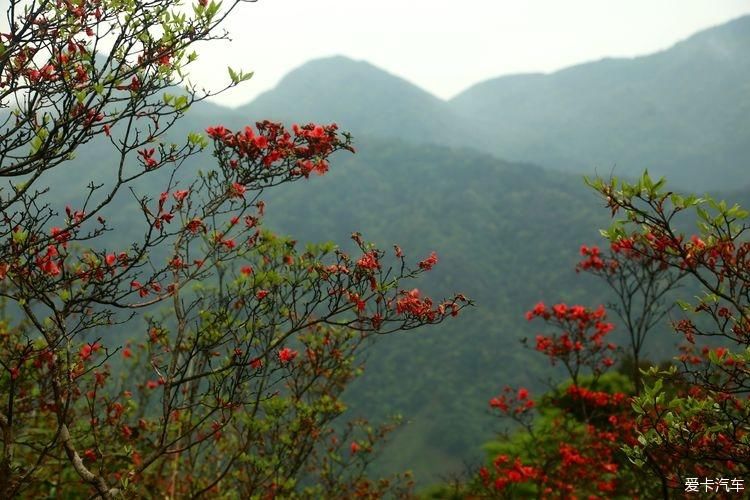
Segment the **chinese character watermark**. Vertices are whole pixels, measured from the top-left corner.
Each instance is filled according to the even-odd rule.
[[[715,492],[738,493],[744,491],[744,479],[732,478],[733,479],[723,478],[702,478],[692,477],[685,479],[685,487],[684,491],[687,493],[708,493]]]

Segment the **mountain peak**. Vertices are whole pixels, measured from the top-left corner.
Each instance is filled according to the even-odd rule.
[[[354,67],[359,67],[364,66],[375,67],[363,60],[359,60],[339,54],[335,55],[327,56],[312,59],[301,65],[297,69],[297,70],[305,68],[322,68],[334,66],[344,67],[348,65]]]
[[[719,60],[728,60],[737,58],[743,54],[747,54],[747,48],[750,44],[750,14],[699,32],[673,46],[670,50],[678,52],[690,53],[693,57],[697,52]]]
[[[237,109],[242,114],[279,120],[327,122],[336,122],[356,136],[362,135],[386,138],[398,137],[408,140],[417,139],[421,142],[431,142],[457,144],[455,131],[450,132],[451,126],[458,120],[445,102],[404,79],[368,63],[338,55],[309,61],[288,73],[276,87],[260,95],[252,102]]]

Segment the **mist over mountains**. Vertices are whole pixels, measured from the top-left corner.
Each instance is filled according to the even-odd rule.
[[[606,59],[579,65],[553,73],[506,76],[478,83],[449,101],[443,101],[404,80],[364,62],[337,57],[312,61],[290,72],[276,87],[235,111],[247,118],[265,117],[303,121],[336,121],[358,136],[398,138],[406,141],[475,148],[505,159],[539,164],[549,169],[588,174],[635,176],[647,168],[657,176],[666,175],[674,184],[687,189],[722,189],[750,183],[750,119],[750,15],[699,33],[663,52],[630,59]]]

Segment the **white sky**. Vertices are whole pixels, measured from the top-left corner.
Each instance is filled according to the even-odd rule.
[[[199,45],[200,58],[190,69],[194,81],[210,89],[217,89],[229,82],[226,66],[255,72],[255,76],[238,88],[217,97],[214,101],[231,106],[243,104],[276,85],[285,74],[311,59],[339,55],[364,60],[403,78],[444,99],[450,98],[474,84],[496,76],[525,72],[548,72],[604,57],[632,57],[664,49],[698,31],[750,13],[750,0],[259,0],[239,6],[226,25],[232,39]],[[8,0],[0,0],[2,13],[7,9]],[[197,0],[182,0],[186,8]],[[3,14],[0,23],[4,28],[7,23]]]
[[[216,88],[228,81],[226,65],[255,72],[254,78],[215,100],[226,105],[238,105],[249,101],[259,93],[272,87],[290,70],[311,59],[339,54],[366,61],[408,80],[442,98],[449,98],[475,83],[496,76],[521,72],[549,72],[571,65],[610,56],[634,56],[661,50],[702,29],[722,23],[750,12],[750,0],[341,0],[259,0],[255,3],[241,5],[227,26],[233,42],[216,42],[201,46],[199,59],[191,72],[194,80],[209,88]]]

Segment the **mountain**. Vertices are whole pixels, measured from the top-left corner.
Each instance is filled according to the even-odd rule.
[[[468,134],[457,133],[456,126],[460,119],[447,103],[404,80],[363,61],[357,61],[338,56],[311,61],[292,71],[273,89],[262,94],[250,103],[237,109],[242,116],[250,117],[254,121],[261,118],[300,122],[336,122],[356,136],[399,138],[413,141],[455,145],[468,144]]]
[[[251,121],[265,117],[296,121],[336,121],[356,136],[396,138],[410,142],[472,147],[505,159],[532,163],[567,172],[636,177],[646,168],[656,176],[667,176],[672,184],[688,190],[729,189],[750,183],[750,35],[750,15],[697,34],[662,52],[632,59],[606,59],[568,68],[554,73],[505,76],[479,83],[447,102],[437,98],[410,83],[362,61],[334,57],[312,61],[290,72],[277,86],[236,111]]]
[[[479,147],[505,158],[536,162],[546,166],[567,171],[592,172],[595,168],[605,176],[612,170],[619,175],[633,176],[646,169],[688,189],[723,189],[750,182],[750,15],[702,32],[666,50],[652,55],[630,59],[607,59],[577,66],[547,75],[535,74],[502,77],[478,84],[450,100],[451,108],[489,133],[481,136]]]

